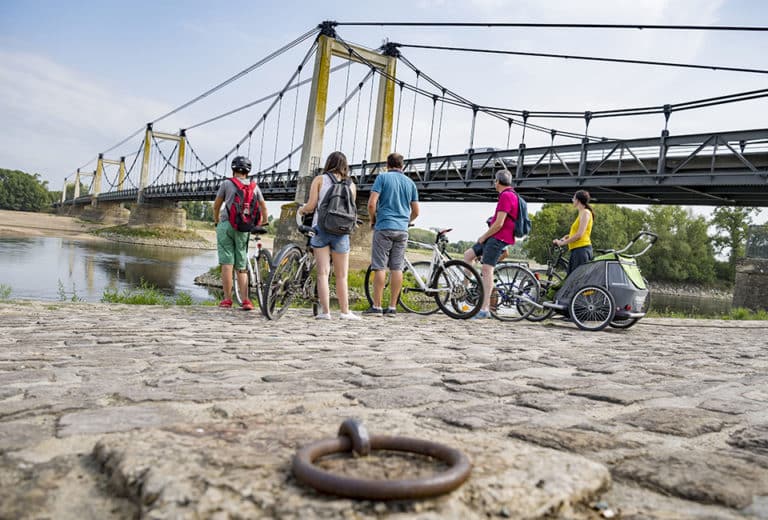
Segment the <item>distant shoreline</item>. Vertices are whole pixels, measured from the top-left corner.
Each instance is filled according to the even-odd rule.
[[[106,233],[99,235],[94,232],[106,227],[100,224],[88,222],[72,217],[47,213],[0,210],[0,237],[46,237],[108,242],[116,242],[165,247],[175,247],[189,249],[212,250],[216,248],[215,230],[194,230],[206,241],[202,243],[188,240],[153,239]]]

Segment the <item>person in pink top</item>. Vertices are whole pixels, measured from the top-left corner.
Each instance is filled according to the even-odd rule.
[[[518,212],[518,198],[512,186],[512,177],[509,171],[503,170],[496,173],[494,185],[499,196],[496,208],[487,231],[481,235],[473,246],[465,251],[464,256],[465,261],[471,264],[477,257],[482,257],[482,276],[484,291],[484,299],[480,310],[473,319],[491,318],[490,309],[491,294],[493,289],[494,270],[495,266],[506,247],[515,243],[514,231],[515,221],[515,216]]]

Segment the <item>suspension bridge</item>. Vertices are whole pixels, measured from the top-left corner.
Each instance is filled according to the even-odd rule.
[[[512,172],[515,189],[533,202],[568,202],[574,189],[587,188],[597,201],[611,203],[768,206],[768,128],[708,132],[686,135],[670,135],[669,120],[687,112],[768,97],[768,88],[670,104],[587,111],[533,111],[485,105],[458,94],[408,59],[403,50],[416,47],[435,51],[533,55],[548,58],[634,63],[662,67],[682,67],[768,74],[768,70],[708,65],[451,47],[389,42],[374,50],[344,40],[339,27],[366,23],[324,22],[258,62],[143,127],[97,157],[94,170],[84,166],[66,177],[59,207],[66,211],[86,211],[96,219],[128,218],[124,203],[131,203],[131,221],[136,224],[183,223],[183,216],[168,219],[179,200],[212,200],[222,180],[230,175],[228,163],[236,155],[247,155],[255,164],[253,176],[267,199],[304,202],[310,179],[319,171],[326,152],[339,149],[349,156],[352,176],[358,186],[361,208],[389,151],[397,150],[406,157],[405,173],[417,183],[421,201],[496,201],[492,178],[500,168]],[[175,132],[160,131],[161,122],[293,49],[309,46],[281,89]],[[240,138],[212,161],[205,161],[189,139],[196,129],[264,104],[268,106]],[[623,139],[592,135],[589,123],[600,119],[656,116],[664,123],[657,136]],[[465,149],[444,153],[444,117],[447,111],[465,115],[468,132]],[[477,128],[482,124],[494,125],[497,147],[476,147]],[[676,26],[625,26],[666,30],[767,30],[768,28]],[[584,132],[574,132],[542,125],[550,120],[582,120]],[[139,140],[135,153],[117,158],[108,154],[129,144],[134,138]],[[526,135],[545,134],[550,145],[526,147]],[[80,193],[81,181],[90,179],[88,193]],[[309,79],[305,71],[314,57],[314,67]],[[328,108],[334,94],[339,103]],[[69,198],[67,183],[75,183]],[[494,24],[499,25],[549,25],[553,24]],[[303,129],[300,119],[306,105]],[[342,64],[331,65],[334,57]]]

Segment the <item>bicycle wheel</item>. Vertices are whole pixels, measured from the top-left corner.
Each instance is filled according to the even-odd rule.
[[[373,286],[374,280],[374,272],[369,264],[366,272],[364,282],[364,290],[369,306],[373,306],[373,296],[374,290]],[[390,285],[389,272],[386,272],[385,284],[382,299],[381,305],[384,306],[388,305],[390,298]]]
[[[484,295],[481,276],[473,267],[461,260],[450,260],[438,269],[436,278],[432,285],[439,290],[434,298],[442,312],[454,319],[468,319],[475,315],[481,308]]]
[[[532,271],[540,283],[540,297],[538,303],[550,299],[549,290],[555,286],[561,285],[564,279],[559,273],[545,269],[537,269]],[[550,318],[554,311],[553,309],[543,307],[529,306],[533,308],[526,318],[528,321],[537,322]]]
[[[266,304],[264,309],[266,317],[272,320],[277,320],[283,315],[294,299],[301,291],[301,250],[297,247],[291,247],[278,255],[274,267],[269,276],[265,289],[265,296]]]
[[[250,279],[251,294],[256,295],[261,311],[265,314],[266,303],[265,292],[266,282],[269,276],[271,270],[272,260],[271,253],[265,249],[261,249],[258,256],[251,257],[251,265],[254,275],[253,279]]]
[[[400,295],[398,300],[401,307],[407,311],[423,315],[429,315],[437,312],[439,308],[434,293],[427,294],[417,282],[416,276],[417,274],[426,285],[430,284],[431,263],[427,261],[421,261],[412,263],[413,271],[407,265],[403,273],[403,283]],[[447,293],[443,293],[439,296],[444,299],[447,298]]]
[[[519,321],[529,316],[536,307],[532,302],[540,302],[540,287],[538,281],[532,272],[521,266],[513,264],[508,264],[494,269],[494,291],[491,297],[491,314],[498,319],[504,321]]]
[[[604,329],[614,319],[615,311],[615,304],[612,295],[605,289],[599,286],[586,286],[578,291],[573,297],[569,306],[569,313],[571,318],[581,330],[598,331]]]

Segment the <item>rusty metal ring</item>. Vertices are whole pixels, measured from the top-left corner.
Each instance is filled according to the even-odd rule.
[[[351,438],[353,451],[360,456],[366,456],[370,454],[370,437],[365,427],[359,419],[347,418],[341,425],[338,432],[338,436],[345,436]]]
[[[416,479],[386,480],[360,479],[336,475],[314,466],[314,461],[323,456],[331,454],[350,451],[353,446],[352,440],[346,436],[324,439],[305,446],[298,450],[292,462],[293,473],[299,481],[325,493],[352,498],[378,500],[393,500],[427,498],[447,493],[457,488],[467,480],[472,468],[468,457],[460,451],[435,442],[411,438],[378,435],[370,436],[370,449],[398,451],[419,454],[438,459],[449,465],[447,470],[425,478]]]

